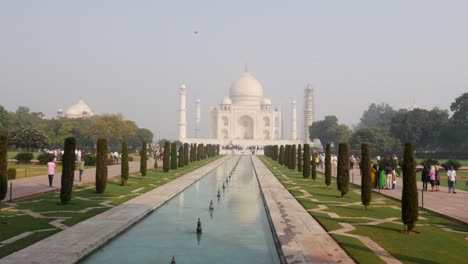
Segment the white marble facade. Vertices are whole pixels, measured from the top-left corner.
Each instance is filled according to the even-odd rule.
[[[223,99],[218,108],[212,107],[211,111],[210,130],[210,138],[214,139],[245,140],[277,140],[281,139],[281,113],[278,109],[273,107],[270,99],[263,97],[263,88],[259,81],[254,78],[250,73],[246,71],[242,74],[240,78],[232,83],[229,96]]]

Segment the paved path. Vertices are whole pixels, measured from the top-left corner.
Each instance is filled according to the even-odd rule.
[[[0,263],[5,264],[15,264],[19,263],[30,264],[59,264],[76,263],[83,258],[140,220],[145,216],[169,200],[231,157],[232,156],[225,156],[185,175],[141,195],[125,203],[108,210],[103,213],[79,223],[56,234],[46,238],[22,250],[16,252],[1,259]]]
[[[424,201],[424,208],[435,213],[447,216],[448,217],[462,222],[468,225],[468,212],[466,209],[468,205],[468,192],[460,190],[456,190],[456,194],[448,193],[448,187],[440,186],[440,191],[436,192],[432,192],[430,191],[424,192],[424,199],[422,199],[422,183],[418,181],[417,183],[419,195],[419,206],[422,206],[422,201]],[[396,199],[401,200],[402,190],[402,185],[403,181],[402,177],[397,177],[397,181],[396,188],[391,190],[382,189],[379,193]],[[350,181],[354,184],[360,186],[361,184],[361,177],[359,169],[355,169],[350,172]],[[418,173],[416,177],[420,177],[420,173]],[[427,189],[431,190],[430,184]],[[378,188],[373,190],[378,192]],[[353,179],[353,172],[354,174],[354,182]]]
[[[327,232],[299,203],[268,169],[256,156],[252,156],[254,166],[270,217],[285,259],[287,263],[355,263],[338,244]]]
[[[58,190],[61,184],[61,172],[55,175],[53,182],[53,187],[49,187],[47,175],[30,177],[26,178],[17,179],[8,181],[8,191],[4,201],[10,199],[10,183],[14,184],[13,185],[13,191],[12,196],[13,200],[32,196],[52,191]],[[95,181],[95,168],[91,168],[89,169],[85,169],[82,178],[81,183],[78,179],[79,172],[77,171],[75,172],[74,183],[75,186],[88,183]],[[120,176],[121,168],[120,164],[108,166],[108,178]],[[139,171],[139,162],[129,162],[129,169],[130,173]],[[150,159],[148,162],[148,168],[152,168],[154,165],[154,159]]]

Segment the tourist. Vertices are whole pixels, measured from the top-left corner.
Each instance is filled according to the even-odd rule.
[[[427,184],[429,180],[429,172],[426,166],[424,164],[421,174],[421,180],[423,184],[423,191],[427,191]]]
[[[85,163],[84,158],[80,158],[82,159],[80,160],[78,165],[79,173],[79,181],[83,180],[82,179],[83,171],[84,173]]]
[[[356,160],[354,156],[355,155],[351,155],[350,159],[349,157],[349,162],[350,170],[353,170],[355,162],[356,162]]]
[[[386,183],[385,189],[391,189],[393,181],[393,167],[392,169],[390,161],[386,167],[385,166]]]
[[[456,171],[454,169],[452,165],[448,171],[447,170],[448,181],[449,193],[452,192],[455,194],[456,193],[455,188],[456,175]]]
[[[47,162],[48,173],[49,187],[52,187],[53,178],[55,173],[55,166],[56,166],[52,159],[53,158],[50,158],[48,164]]]
[[[439,172],[440,168],[438,165],[435,165],[435,187],[436,187],[435,191],[439,191],[440,183],[440,176]]]
[[[386,178],[385,169],[383,167],[379,167],[379,182],[378,184],[379,190],[384,188],[386,184]]]
[[[431,164],[430,168],[428,176],[429,176],[429,181],[431,185],[431,192],[433,192],[434,191],[435,181],[436,180],[435,175],[435,167],[432,165]]]
[[[374,163],[372,167],[371,174],[371,179],[372,185],[373,187],[377,187],[378,179],[377,181],[378,177],[377,178],[378,174],[378,167],[376,163]]]

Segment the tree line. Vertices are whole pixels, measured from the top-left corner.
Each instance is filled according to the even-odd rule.
[[[95,149],[98,138],[107,138],[110,150],[118,150],[122,141],[127,141],[129,149],[135,149],[141,146],[142,141],[153,142],[153,133],[148,129],[138,127],[135,122],[129,120],[125,120],[121,114],[115,114],[97,115],[87,118],[78,118],[74,119],[64,118],[58,118],[46,119],[42,112],[33,112],[27,107],[21,106],[14,112],[10,112],[0,105],[0,133],[8,135],[9,141],[9,147],[20,148],[26,151],[32,151],[47,148],[51,149],[62,148],[64,140],[69,137],[75,137],[78,147],[87,151],[91,151]]]
[[[330,142],[336,148],[339,142],[349,142],[351,151],[359,151],[361,142],[368,142],[372,148],[374,154],[387,155],[393,153],[402,153],[403,142],[412,142],[419,158],[427,158],[435,155],[439,158],[451,158],[464,159],[468,158],[468,111],[468,93],[464,93],[451,104],[450,110],[435,108],[429,110],[418,108],[408,110],[404,109],[395,110],[392,106],[385,103],[378,104],[372,103],[363,114],[357,127],[352,129],[343,124],[339,124],[336,116],[330,115],[319,121],[313,123],[310,129],[311,140],[318,138],[324,146]]]

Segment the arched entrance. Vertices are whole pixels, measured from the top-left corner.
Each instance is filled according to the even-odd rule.
[[[253,139],[254,135],[254,125],[253,120],[250,116],[244,115],[238,119],[236,133],[236,138],[243,139]]]

